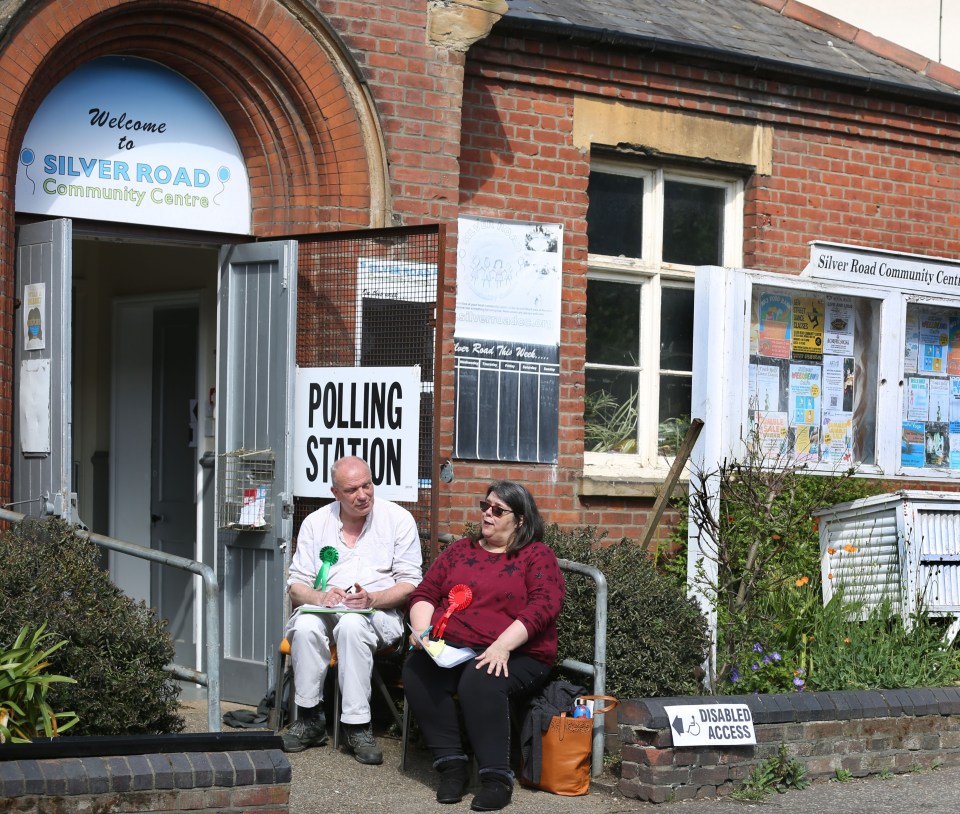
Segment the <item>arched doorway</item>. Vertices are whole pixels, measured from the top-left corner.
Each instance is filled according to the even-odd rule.
[[[283,565],[290,537],[278,502],[269,531],[219,533],[224,523],[213,503],[213,477],[207,464],[226,449],[268,443],[251,440],[262,428],[244,425],[248,412],[234,406],[257,395],[241,388],[228,359],[241,368],[258,363],[260,335],[280,358],[293,357],[289,322],[295,312],[296,244],[284,240],[248,247],[251,240],[352,226],[378,226],[387,208],[383,145],[372,107],[347,51],[315,12],[293,14],[281,3],[227,12],[207,2],[102,3],[86,15],[80,6],[66,22],[51,6],[25,13],[0,56],[0,65],[22,83],[17,101],[0,105],[0,120],[8,125],[3,154],[8,170],[0,181],[11,201],[13,170],[27,128],[42,99],[71,71],[105,54],[156,61],[196,85],[218,110],[236,138],[250,181],[250,234],[197,232],[188,228],[112,222],[93,207],[85,218],[54,222],[31,215],[18,217],[19,248],[0,259],[4,291],[20,297],[33,256],[49,256],[49,303],[59,291],[58,320],[48,320],[48,358],[60,353],[61,367],[51,386],[49,404],[60,406],[60,422],[48,430],[62,453],[57,482],[30,484],[23,494],[36,503],[30,514],[72,514],[70,494],[77,493],[77,513],[101,531],[217,565],[224,577],[224,658],[233,666],[224,672],[224,697],[250,701],[260,697],[281,630]],[[115,579],[170,619],[180,663],[203,665],[198,586],[161,575],[138,562],[114,560]],[[259,313],[254,288],[288,298],[284,306]],[[0,340],[9,353],[21,325],[18,315]],[[13,208],[4,212],[3,232],[14,232]],[[286,385],[273,383],[267,389],[282,394]],[[1,456],[20,455],[16,443]],[[66,28],[55,41],[47,32]]]

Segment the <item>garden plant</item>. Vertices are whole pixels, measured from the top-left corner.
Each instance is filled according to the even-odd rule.
[[[714,561],[717,579],[708,581],[706,567],[698,570],[698,589],[714,602],[717,615],[717,654],[714,691],[731,693],[943,686],[960,679],[960,652],[943,644],[943,624],[923,613],[922,603],[899,614],[886,602],[867,608],[836,588],[828,605],[823,605],[818,524],[811,514],[819,508],[880,493],[880,483],[856,476],[854,468],[826,475],[810,473],[784,457],[773,459],[760,453],[756,444],[747,444],[742,460],[727,460],[714,472],[692,472],[693,490],[676,506],[685,518],[688,509],[697,527],[704,530],[701,547]],[[686,578],[686,522],[674,537],[676,555],[667,567],[683,582]],[[865,575],[874,567],[852,543],[840,551],[828,551],[831,557],[846,557],[848,574],[861,566]],[[714,502],[707,487],[711,481],[719,485],[719,500]]]
[[[55,712],[47,700],[51,685],[58,683],[73,683],[73,679],[48,672],[51,656],[67,643],[63,640],[51,642],[53,635],[45,631],[45,624],[32,632],[29,627],[23,627],[10,647],[0,647],[0,743],[17,743],[28,742],[39,736],[55,737],[76,724],[78,716],[72,711]]]
[[[594,528],[584,527],[566,531],[554,525],[547,527],[546,540],[558,557],[597,567],[607,580],[608,598],[606,693],[620,698],[647,697],[690,694],[697,691],[709,642],[704,618],[697,604],[667,575],[658,569],[648,554],[627,538],[611,544]],[[560,657],[591,662],[594,647],[595,585],[591,578],[566,572],[567,598],[558,624]]]
[[[0,583],[0,645],[16,642],[24,626],[34,630],[44,626],[49,636],[64,643],[48,653],[52,668],[74,681],[49,683],[45,701],[54,709],[71,709],[79,718],[70,735],[104,735],[177,733],[185,726],[178,707],[179,685],[164,668],[173,660],[174,647],[163,620],[142,602],[134,601],[113,584],[101,565],[99,548],[66,522],[55,519],[25,520],[0,532],[0,560],[5,564]]]

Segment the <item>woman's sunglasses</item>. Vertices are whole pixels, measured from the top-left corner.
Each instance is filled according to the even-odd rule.
[[[492,504],[482,499],[478,504],[483,514],[490,510],[496,518],[500,518],[507,513],[513,513],[513,511],[509,509]]]

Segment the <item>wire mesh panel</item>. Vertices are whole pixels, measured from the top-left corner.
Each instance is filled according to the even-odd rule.
[[[273,525],[273,494],[275,459],[272,450],[259,450],[253,451],[237,450],[222,454],[218,473],[221,480],[219,493],[218,526],[222,529],[234,529],[268,531]]]
[[[297,339],[297,363],[299,367],[408,367],[419,364],[421,370],[418,477],[418,502],[403,504],[414,514],[423,537],[432,541],[437,534],[436,499],[438,472],[434,394],[439,390],[437,314],[442,312],[444,228],[438,225],[299,237]],[[305,516],[329,500],[296,497],[294,511],[295,535]]]

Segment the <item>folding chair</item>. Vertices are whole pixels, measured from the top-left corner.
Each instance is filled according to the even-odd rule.
[[[371,678],[372,683],[380,692],[398,727],[402,732],[405,725],[407,707],[405,697],[403,701],[404,710],[402,714],[398,711],[387,685],[380,671],[381,667],[399,667],[402,663],[403,647],[405,640],[402,636],[398,644],[386,646],[375,652],[373,668]],[[341,702],[339,683],[335,675],[333,681],[333,717],[334,721],[333,738],[334,749],[339,747],[341,726],[340,722]],[[331,669],[336,665],[336,648],[332,647]]]
[[[399,667],[402,661],[404,640],[402,636],[398,643],[384,647],[375,652],[371,681],[381,693],[399,729],[404,733],[408,724],[407,700],[402,701],[404,707],[402,715],[397,709],[385,680],[381,674],[380,667],[393,666]],[[269,726],[278,732],[285,717],[281,714],[282,702],[282,680],[286,667],[286,660],[290,653],[290,644],[285,636],[279,645],[278,675],[274,684],[279,689]],[[332,678],[333,724],[333,746],[338,749],[340,741],[340,728],[341,700],[339,683],[335,674]],[[294,720],[296,707],[294,683],[291,679],[288,707],[285,718],[288,723]],[[337,665],[336,648],[334,644],[331,648],[330,670],[334,670]]]

